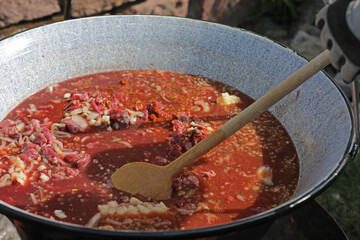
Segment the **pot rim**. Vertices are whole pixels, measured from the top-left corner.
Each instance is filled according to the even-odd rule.
[[[353,111],[347,98],[339,86],[327,73],[322,71],[326,75],[339,91],[346,103],[350,115],[352,130],[344,155],[334,170],[330,173],[328,177],[321,182],[304,193],[297,196],[274,208],[258,214],[225,224],[193,229],[183,230],[161,231],[141,231],[123,230],[119,231],[90,228],[80,225],[53,220],[27,212],[21,209],[8,204],[0,200],[0,213],[4,214],[12,220],[17,220],[34,223],[38,225],[45,225],[57,229],[75,232],[79,234],[85,233],[97,236],[119,237],[150,238],[163,238],[193,237],[213,235],[217,233],[226,232],[243,229],[247,227],[258,225],[265,222],[285,214],[307,202],[317,196],[329,186],[343,170],[347,163],[355,158],[358,148],[354,128],[354,122]],[[257,38],[274,43],[289,50],[294,54],[301,58],[306,59],[298,53],[283,44],[268,38],[244,29],[211,22],[180,17],[168,16],[142,15],[114,15],[110,16],[97,16],[67,20],[47,24],[17,33],[0,40],[0,44],[4,42],[10,41],[13,36],[21,36],[22,34],[44,28],[52,27],[56,25],[60,25],[75,21],[86,21],[90,19],[103,18],[155,18],[170,19],[176,19],[187,22],[190,24],[195,23],[207,24],[216,28],[225,28],[228,30],[236,32],[244,32]]]

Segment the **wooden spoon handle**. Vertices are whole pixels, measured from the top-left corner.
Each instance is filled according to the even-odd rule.
[[[276,86],[264,95],[215,131],[188,151],[172,162],[164,167],[168,168],[169,174],[174,176],[184,168],[205,154],[224,140],[226,139],[260,115],[307,80],[330,63],[330,59],[329,50],[324,51],[282,82]]]

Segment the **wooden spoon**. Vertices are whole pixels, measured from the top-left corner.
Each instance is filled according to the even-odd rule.
[[[188,166],[223,141],[229,137],[248,123],[256,118],[281,99],[303,83],[312,76],[330,63],[330,58],[329,51],[327,49],[282,82],[276,86],[241,112],[200,142],[171,163],[165,166],[160,166],[143,162],[132,162],[124,165],[111,175],[111,179],[114,187],[120,190],[133,194],[138,193],[146,197],[149,197],[154,200],[162,200],[170,198],[172,190],[171,187],[173,177],[177,175],[184,167]]]

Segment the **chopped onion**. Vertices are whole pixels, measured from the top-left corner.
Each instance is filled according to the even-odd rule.
[[[71,137],[71,134],[67,132],[61,131],[54,131],[54,135],[57,137]]]
[[[30,108],[31,113],[32,112],[36,112],[37,110],[36,106],[33,104],[29,104]]]
[[[12,177],[8,174],[3,175],[0,179],[1,179],[0,183],[0,187],[2,187],[6,186],[6,182]]]
[[[229,105],[239,103],[241,101],[240,98],[235,95],[230,95],[226,92],[224,93],[222,93],[220,97],[217,98],[217,103],[219,103],[221,105]]]
[[[132,148],[133,147],[130,143],[126,141],[118,140],[114,139],[113,142],[115,142],[115,141],[124,145],[128,148]]]
[[[123,224],[121,222],[108,218],[107,217],[106,222],[114,225],[119,225],[120,226]]]
[[[40,165],[37,169],[38,171],[42,171],[46,169],[46,166],[44,165]]]
[[[73,154],[78,154],[78,152],[76,151],[71,151],[73,152],[67,151],[69,152],[63,152],[64,155]]]
[[[34,167],[34,163],[32,160],[31,163],[29,167],[23,172],[27,173],[30,172],[33,168]]]
[[[91,111],[86,117],[88,120],[93,120],[99,116],[100,114],[96,112]]]
[[[60,149],[63,149],[63,143],[60,141],[56,139],[53,140],[54,144],[57,144]]]
[[[197,127],[204,128],[204,126],[200,124],[196,123],[192,121],[191,123],[190,121],[190,125],[193,126]]]
[[[0,150],[4,149],[6,145],[5,146],[6,142],[5,141],[1,141]]]
[[[244,195],[243,197],[241,194],[237,194],[236,198],[242,201],[245,201]]]
[[[153,225],[157,227],[164,225],[171,225],[171,222],[168,220],[163,220],[165,221],[154,223]]]
[[[166,97],[164,93],[160,93],[160,95],[164,101],[165,100],[167,102],[172,103],[170,102],[172,101],[167,98]]]
[[[53,86],[49,86],[46,88],[46,92],[51,93],[53,93]]]
[[[263,183],[267,185],[271,185],[273,184],[272,180],[273,176],[272,168],[271,168],[267,166],[262,166],[257,169],[257,173],[258,177],[260,177]]]
[[[88,136],[86,136],[82,138],[81,141],[83,143],[91,137]]]
[[[47,174],[41,173],[40,178],[43,182],[46,182],[50,180],[49,176],[45,175]]]
[[[15,167],[20,161],[20,159],[19,158],[15,158],[15,162],[13,162],[13,163],[8,170],[8,171],[10,174],[14,172]]]
[[[99,221],[101,217],[101,213],[96,213],[89,221],[85,226],[91,228]]]
[[[62,152],[62,151],[57,143],[54,142],[53,145],[54,150],[59,154],[63,153]]]
[[[96,125],[97,121],[93,119],[90,119],[89,121],[89,125],[92,126]]]
[[[180,212],[179,213],[191,215],[192,214],[196,211],[195,210],[191,210],[180,208],[176,208],[176,211]]]
[[[19,138],[17,142],[18,144],[17,145],[21,147],[24,143],[24,142],[21,132]]]
[[[82,117],[77,115],[73,116],[70,118],[79,126],[79,130],[82,132],[89,126],[87,121]]]
[[[0,140],[4,140],[2,141],[8,142],[15,143],[15,140],[5,137],[1,137],[0,135]]]
[[[14,142],[10,142],[8,146],[7,145],[8,149],[10,149],[16,147],[17,147],[16,143]]]
[[[137,119],[137,117],[138,117],[142,118],[144,115],[144,113],[142,112],[130,111],[132,110],[126,109],[127,110],[129,114],[129,118],[130,124],[135,124]]]
[[[28,136],[24,136],[23,139],[24,144],[25,142],[29,142],[30,141]]]
[[[20,123],[16,125],[17,130],[21,132],[25,129],[25,123],[21,122]]]
[[[204,112],[208,112],[210,111],[210,107],[208,103],[202,100],[198,100],[194,102],[194,104],[201,107]]]
[[[196,112],[201,111],[201,107],[197,106],[193,106],[192,105],[191,110]]]
[[[32,134],[34,130],[32,128],[31,130],[24,132],[23,133],[24,136],[28,136]]]
[[[63,123],[55,123],[51,125],[51,131],[53,132],[57,131],[61,128],[63,128],[67,125]]]
[[[83,109],[82,108],[78,108],[70,112],[70,115],[73,116],[77,115],[83,112]]]
[[[61,219],[67,218],[66,214],[61,210],[55,210],[54,213],[55,216]]]
[[[38,204],[38,202],[34,194],[32,193],[30,193],[30,196],[34,205]]]

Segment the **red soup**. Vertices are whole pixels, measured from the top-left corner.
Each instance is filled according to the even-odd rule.
[[[105,229],[156,230],[189,229],[227,223],[268,210],[288,200],[296,188],[299,172],[298,157],[294,146],[284,127],[268,112],[250,123],[173,179],[171,199],[157,202],[139,195],[133,195],[114,189],[110,180],[111,174],[123,164],[134,161],[143,161],[164,166],[188,150],[251,103],[252,99],[230,86],[202,77],[173,72],[152,70],[132,70],[102,73],[80,77],[50,86],[28,98],[14,109],[0,124],[0,200],[35,214],[62,221]]]

